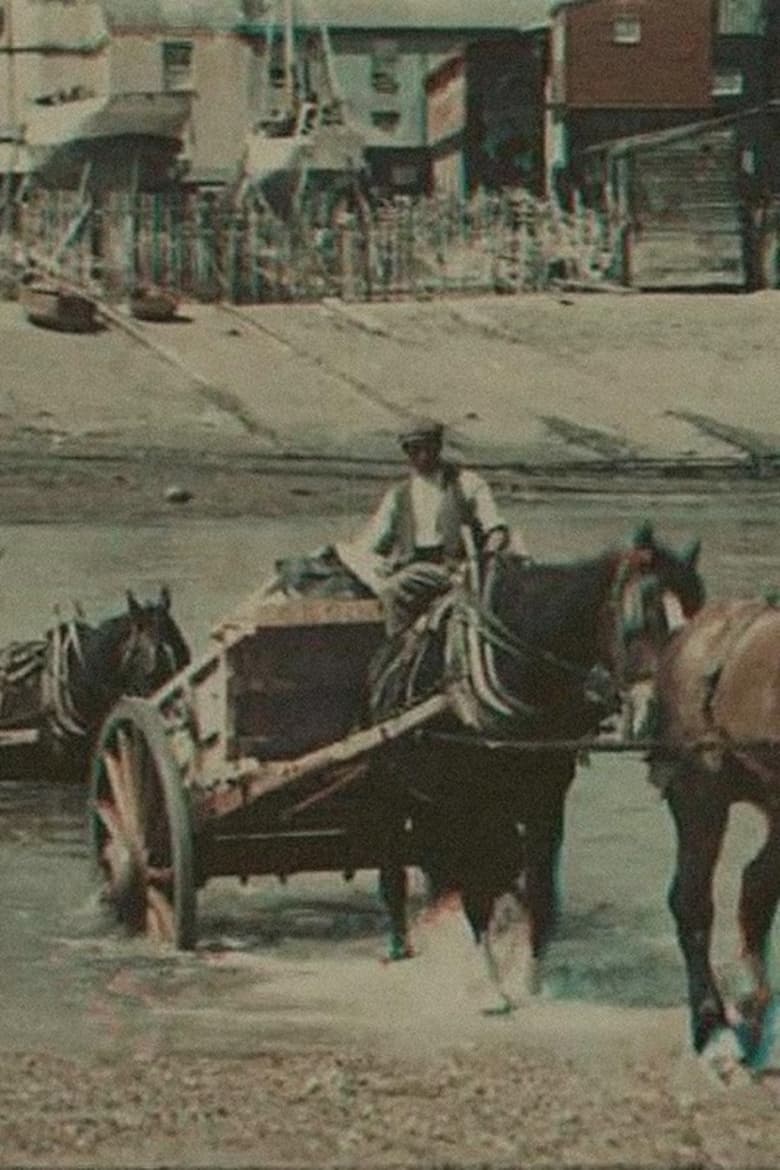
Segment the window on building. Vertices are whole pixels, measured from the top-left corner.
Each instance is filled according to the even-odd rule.
[[[744,89],[744,76],[740,70],[717,70],[714,76],[712,90],[712,96],[719,97],[740,96]]]
[[[717,8],[717,30],[720,35],[763,35],[765,28],[765,0],[719,0]]]
[[[619,44],[638,44],[641,39],[641,23],[638,16],[630,15],[617,16],[613,21],[612,38],[614,43]]]
[[[163,42],[162,51],[163,79],[163,87],[166,91],[186,89],[191,88],[193,80],[193,45],[191,41]]]
[[[374,43],[371,60],[371,83],[374,90],[381,93],[394,94],[399,90],[398,72],[399,58],[397,41],[381,40]]]
[[[400,120],[400,111],[378,110],[371,113],[371,120],[373,125],[384,132],[392,132],[398,127]]]

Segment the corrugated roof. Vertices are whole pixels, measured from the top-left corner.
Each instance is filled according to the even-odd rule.
[[[467,29],[529,29],[542,27],[548,23],[551,0],[402,0],[294,0],[294,20],[300,26],[325,24],[333,28],[400,29],[404,28]],[[264,25],[270,19],[283,20],[282,0],[102,0],[107,21],[112,28],[197,28],[227,30],[249,24]]]

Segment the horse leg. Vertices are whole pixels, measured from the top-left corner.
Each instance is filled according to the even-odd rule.
[[[408,880],[406,867],[397,859],[388,859],[379,869],[379,892],[388,914],[390,931],[388,958],[393,961],[414,957],[408,934],[407,909]]]
[[[558,921],[559,903],[558,872],[564,833],[564,808],[568,783],[557,791],[551,790],[547,797],[548,807],[528,817],[525,827],[526,872],[525,877],[525,898],[529,920],[530,964],[527,981],[527,989],[533,995],[541,990],[541,963]]]
[[[751,1064],[760,1064],[766,1043],[765,1026],[772,997],[769,967],[769,938],[780,895],[780,814],[774,809],[769,815],[769,830],[764,846],[743,871],[738,913],[744,959],[753,982],[753,991],[738,1004],[744,1021],[739,1030],[747,1061]]]
[[[710,963],[710,947],[714,911],[712,882],[728,819],[729,799],[716,777],[694,773],[673,780],[667,792],[667,801],[675,823],[677,836],[676,869],[669,892],[669,905],[676,922],[678,939],[686,966],[693,1047],[700,1054],[728,1024],[723,1004]]]
[[[480,951],[488,981],[487,999],[481,1009],[484,1015],[502,1015],[510,1013],[517,1006],[515,1000],[506,989],[505,982],[515,959],[517,933],[521,919],[519,898],[514,890],[500,889],[480,875],[471,874],[461,885],[461,903],[474,939]]]

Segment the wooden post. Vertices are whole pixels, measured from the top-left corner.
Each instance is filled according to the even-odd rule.
[[[196,207],[197,218],[196,231],[196,274],[195,289],[196,295],[203,299],[208,299],[211,290],[214,258],[214,236],[211,200],[209,196],[200,194]]]
[[[354,217],[345,211],[340,214],[338,222],[339,242],[340,269],[341,301],[353,301],[355,297],[355,277],[353,259]]]
[[[247,219],[248,240],[247,244],[248,258],[248,282],[250,298],[253,304],[260,300],[260,269],[258,257],[260,243],[259,236],[259,216],[256,199],[251,198]]]
[[[151,276],[153,284],[160,284],[162,280],[162,210],[160,193],[151,195],[151,253],[150,260]]]

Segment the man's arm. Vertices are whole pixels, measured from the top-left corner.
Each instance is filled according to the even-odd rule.
[[[383,497],[374,513],[356,540],[369,552],[384,556],[388,555],[392,550],[396,537],[397,511],[397,488],[390,488]]]
[[[498,510],[491,488],[481,476],[474,472],[464,471],[462,475],[462,487],[464,494],[471,502],[475,518],[484,536],[482,551],[485,556],[492,555],[508,547],[510,540],[509,526]],[[522,534],[515,529],[512,535],[513,549],[522,556],[528,555]]]
[[[390,489],[386,493],[372,516],[351,540],[338,542],[336,549],[343,563],[377,595],[382,588],[385,580],[392,570],[392,565],[385,559],[391,551],[395,540],[396,508],[396,489]]]

